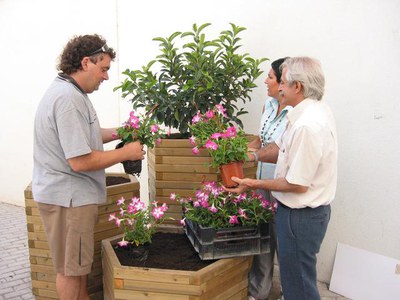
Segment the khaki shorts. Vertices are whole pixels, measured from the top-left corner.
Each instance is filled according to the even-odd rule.
[[[69,207],[69,208],[53,205],[41,203],[37,203],[42,218],[49,243],[53,264],[57,272],[66,276],[80,276],[90,274],[93,261],[94,247],[94,225],[97,223],[98,209],[97,205],[89,205],[77,207]]]

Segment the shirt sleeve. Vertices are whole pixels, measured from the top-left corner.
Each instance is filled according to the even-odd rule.
[[[86,122],[79,112],[74,108],[72,108],[67,111],[63,112],[57,119],[57,126],[59,137],[60,142],[66,159],[68,159],[90,153],[92,151],[90,147],[89,140],[88,131],[84,127]],[[87,128],[90,124],[86,124]]]
[[[290,183],[309,187],[311,184],[316,173],[322,157],[322,143],[320,138],[316,131],[307,126],[303,126],[298,128],[293,136],[289,150],[288,172],[285,178]]]

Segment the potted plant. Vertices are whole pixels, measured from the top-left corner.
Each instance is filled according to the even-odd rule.
[[[192,151],[196,156],[201,148],[206,148],[211,156],[211,166],[220,170],[225,187],[232,187],[237,184],[231,180],[232,175],[243,179],[243,165],[245,160],[248,160],[247,151],[247,145],[248,141],[243,130],[239,129],[231,124],[229,119],[226,113],[226,109],[221,104],[217,104],[213,109],[208,111],[203,114],[199,112],[193,118],[190,127],[190,131],[192,135],[189,140],[194,147]]]
[[[271,221],[276,210],[276,205],[265,199],[261,195],[254,191],[237,194],[227,192],[215,182],[205,182],[200,189],[197,189],[195,198],[189,197],[182,197],[172,192],[171,199],[177,201],[182,205],[184,218],[181,220],[181,224],[185,226],[185,231],[196,250],[202,259],[211,259],[264,253],[269,251],[269,222]]]
[[[121,127],[117,128],[117,134],[121,141],[115,148],[121,148],[124,144],[132,142],[138,140],[149,148],[153,148],[156,143],[159,143],[165,131],[161,129],[159,124],[155,120],[151,119],[148,115],[139,114],[134,111],[131,111],[128,119]],[[124,169],[127,174],[138,175],[141,173],[141,160],[134,161],[126,161],[122,162]]]
[[[164,202],[161,206],[155,201],[151,203],[148,207],[137,197],[133,197],[130,202],[127,202],[123,196],[117,202],[117,206],[119,206],[120,210],[118,214],[112,212],[109,216],[109,221],[114,222],[117,227],[122,227],[123,231],[122,240],[118,242],[118,246],[123,247],[128,247],[129,245],[132,253],[132,257],[141,260],[147,259],[148,245],[152,242],[152,237],[156,231],[157,227],[162,223],[165,217],[164,213],[168,210],[168,206]]]

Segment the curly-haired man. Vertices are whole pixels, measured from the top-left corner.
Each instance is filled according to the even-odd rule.
[[[74,36],[66,45],[60,57],[58,68],[60,72],[45,93],[37,109],[34,126],[34,165],[32,187],[34,198],[37,202],[49,242],[52,258],[56,271],[56,288],[60,299],[89,299],[87,289],[87,275],[91,272],[94,248],[93,232],[97,217],[97,205],[106,202],[105,168],[126,160],[144,159],[143,145],[138,142],[130,143],[119,149],[107,151],[103,151],[103,144],[116,139],[115,128],[101,129],[97,115],[88,95],[98,89],[103,80],[107,80],[111,62],[116,56],[115,51],[107,45],[105,40],[99,35]]]

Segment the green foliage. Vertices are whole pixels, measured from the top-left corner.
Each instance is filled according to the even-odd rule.
[[[203,32],[211,23],[206,23],[199,26],[193,25],[192,31],[184,32],[176,32],[166,38],[157,37],[152,40],[159,42],[159,49],[161,53],[139,70],[127,70],[122,73],[128,77],[113,90],[121,90],[124,98],[128,97],[135,109],[142,107],[147,111],[152,111],[151,117],[169,127],[178,129],[183,136],[187,137],[190,123],[192,118],[198,111],[204,112],[218,104],[224,105],[230,118],[242,127],[239,116],[247,112],[238,108],[236,103],[240,100],[244,103],[251,101],[250,93],[256,86],[254,82],[262,73],[258,66],[268,58],[254,59],[247,53],[239,54],[237,50],[241,47],[239,34],[246,29],[231,23],[231,29],[222,31],[217,39],[208,40]],[[180,49],[175,46],[176,40],[184,44]],[[156,67],[158,71],[153,71]]]

